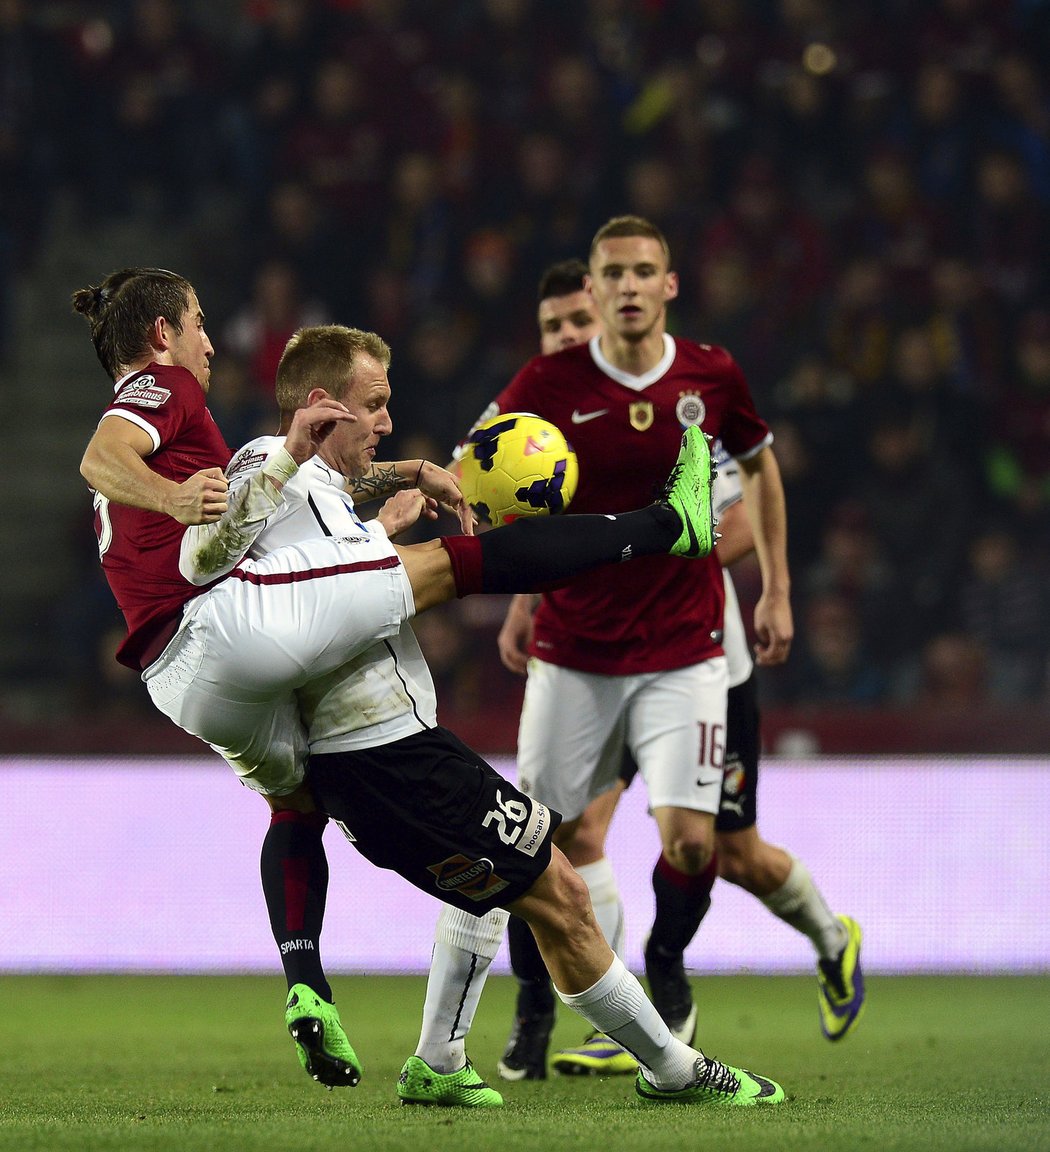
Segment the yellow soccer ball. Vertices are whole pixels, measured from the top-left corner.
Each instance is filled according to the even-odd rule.
[[[521,516],[545,515],[564,512],[574,496],[578,480],[578,465],[576,455],[560,430],[553,424],[533,414],[513,412],[498,415],[477,425],[471,432],[459,458],[461,491],[480,519],[494,526],[506,524]]]

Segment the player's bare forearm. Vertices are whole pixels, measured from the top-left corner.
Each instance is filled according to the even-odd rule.
[[[184,525],[202,524],[217,520],[226,509],[227,481],[219,467],[199,471],[181,483],[160,476],[149,467],[144,458],[152,451],[152,443],[146,432],[115,416],[103,421],[86,448],[79,470],[90,487],[113,502],[169,515]]]
[[[778,465],[771,449],[767,446],[753,459],[741,462],[741,477],[745,506],[762,575],[762,593],[755,609],[756,659],[762,665],[780,664],[787,658],[793,638],[793,620],[790,602],[790,577],[787,559],[787,527],[785,501]]]
[[[356,501],[365,501],[393,493],[399,490],[415,488],[457,516],[464,534],[470,535],[474,533],[475,521],[474,514],[464,500],[455,475],[431,461],[419,459],[384,464],[374,464],[364,476],[348,479],[348,490]]]
[[[284,486],[298,471],[297,463],[283,445],[270,455],[262,466],[244,481],[244,473],[237,473],[239,485],[230,498],[225,513],[215,522],[188,527],[182,538],[179,566],[181,574],[192,584],[200,586],[229,573],[247,553],[266,525],[285,500]],[[235,456],[230,467],[235,470],[239,458]]]
[[[752,552],[754,548],[754,539],[749,520],[742,501],[738,500],[723,511],[718,521],[717,530],[720,536],[717,542],[715,553],[723,567],[729,567]]]
[[[416,487],[415,477],[426,462],[420,460],[382,463],[373,463],[367,472],[361,476],[348,479],[347,488],[356,503],[390,496],[400,491]]]

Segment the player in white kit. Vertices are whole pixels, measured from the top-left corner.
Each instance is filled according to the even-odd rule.
[[[375,646],[364,661],[349,662],[322,679],[305,684],[297,694],[310,745],[310,781],[325,810],[337,817],[360,851],[381,866],[391,867],[425,890],[433,890],[436,872],[441,898],[462,911],[482,911],[487,903],[509,903],[529,872],[514,855],[526,845],[531,859],[539,829],[528,800],[493,773],[475,755],[436,725],[429,674],[406,624],[397,650],[390,641]],[[342,474],[354,470],[353,453],[325,446],[320,457],[306,463],[282,491],[283,501],[248,551],[261,562],[270,548],[306,541],[316,534],[366,530],[348,506],[340,483]],[[493,1106],[501,1100],[472,1070],[461,1044],[451,1069],[435,1068],[418,1055],[407,1060],[397,1091],[404,1102]],[[263,440],[246,446],[230,463],[231,501],[279,448],[278,442]],[[281,374],[298,351],[308,361],[310,329],[292,340],[278,376],[278,396],[286,412],[296,395],[304,402],[302,387],[289,398]],[[187,532],[183,558],[207,555],[221,525]],[[472,783],[466,811],[462,777],[480,773],[487,789],[480,806]],[[459,848],[440,870],[428,862],[444,843]],[[496,829],[485,836],[475,830],[470,813],[483,814],[482,827]],[[485,852],[486,869],[470,864],[471,852]],[[349,393],[340,397],[357,413],[362,410]],[[639,1079],[639,1092],[653,1099],[646,1080]],[[195,578],[215,569],[211,564],[189,574]],[[356,429],[349,427],[343,440],[356,438]],[[463,797],[450,806],[443,794]]]

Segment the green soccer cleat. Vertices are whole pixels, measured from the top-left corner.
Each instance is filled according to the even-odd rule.
[[[865,1003],[865,986],[860,961],[862,934],[859,924],[849,917],[843,915],[838,918],[846,929],[847,942],[842,952],[832,960],[823,959],[818,962],[817,972],[818,984],[818,1000],[821,1028],[826,1038],[832,1041],[840,1040],[850,1032],[859,1021]]]
[[[314,1080],[329,1087],[357,1086],[362,1074],[362,1068],[341,1024],[338,1012],[334,1005],[322,999],[307,985],[298,982],[290,990],[286,1006],[285,1019],[288,1030],[294,1040],[301,1065]]]
[[[695,1064],[693,1083],[677,1090],[662,1090],[652,1086],[639,1069],[635,1085],[637,1094],[647,1101],[685,1104],[749,1106],[778,1104],[784,1100],[784,1092],[780,1085],[771,1080],[700,1055]]]
[[[503,1097],[480,1077],[469,1060],[462,1069],[450,1074],[438,1074],[422,1059],[413,1055],[408,1058],[400,1074],[397,1086],[397,1092],[402,1105],[416,1104],[468,1108],[498,1108],[503,1106]]]
[[[670,550],[671,554],[689,558],[703,558],[710,554],[715,542],[712,496],[712,484],[713,476],[709,446],[705,434],[696,426],[688,426],[683,434],[681,447],[677,461],[662,491],[660,499],[677,513],[682,523],[682,532]]]
[[[603,1076],[633,1074],[638,1070],[637,1060],[623,1047],[602,1033],[593,1033],[580,1047],[558,1051],[551,1060],[551,1066],[555,1072],[564,1075],[590,1075]]]

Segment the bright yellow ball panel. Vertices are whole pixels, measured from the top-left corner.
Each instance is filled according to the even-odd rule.
[[[497,527],[521,516],[546,515],[565,511],[575,493],[578,480],[578,463],[574,452],[559,429],[548,421],[528,413],[504,413],[480,424],[472,432],[460,460],[462,492],[481,519]]]

